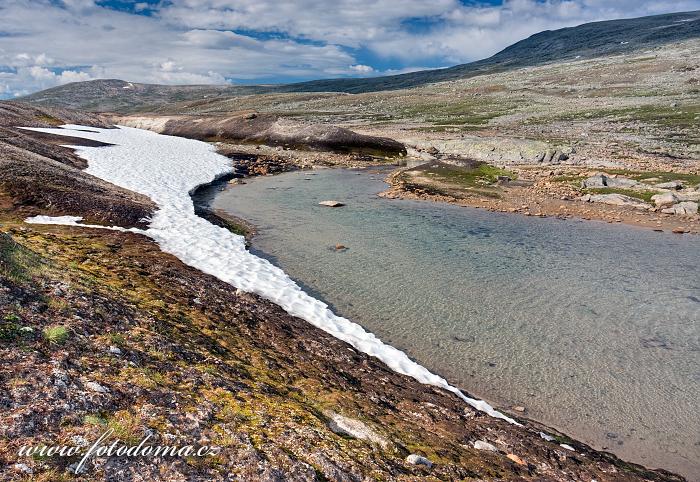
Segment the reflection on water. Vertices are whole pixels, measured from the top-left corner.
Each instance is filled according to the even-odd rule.
[[[260,233],[253,241],[255,251],[270,258],[315,295],[332,305],[339,314],[351,318],[458,386],[501,407],[524,406],[528,417],[540,420],[586,442],[647,466],[668,468],[688,475],[700,473],[700,332],[700,238],[674,235],[616,225],[523,217],[434,203],[380,199],[375,194],[385,188],[382,174],[348,170],[325,170],[258,178],[220,193],[213,204],[257,225]],[[319,200],[342,200],[345,208],[318,207]],[[345,251],[335,251],[337,242],[350,248]]]

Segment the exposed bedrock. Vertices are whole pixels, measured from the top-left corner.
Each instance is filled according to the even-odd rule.
[[[345,128],[319,124],[306,125],[280,118],[272,114],[243,112],[232,116],[221,117],[205,116],[120,116],[111,118],[114,122],[124,125],[152,130],[159,133],[207,141],[226,141],[230,142],[262,144],[298,149],[308,149],[365,155],[384,156],[394,157],[407,154],[404,144],[389,138],[372,136],[357,133]]]
[[[64,124],[73,123],[95,127],[111,127],[99,116],[62,109],[38,108],[16,102],[0,102],[0,203],[5,195],[11,198],[16,207],[26,215],[40,214],[57,215],[78,215],[93,223],[145,227],[150,216],[155,209],[155,205],[146,197],[115,186],[82,171],[88,164],[70,149],[60,145],[77,145],[98,146],[102,143],[77,138],[56,136],[24,130],[18,127],[53,127]]]

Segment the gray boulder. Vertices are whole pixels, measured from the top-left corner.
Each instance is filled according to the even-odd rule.
[[[639,187],[642,185],[637,181],[622,177],[610,177],[606,178],[606,187],[617,188],[632,188]]]
[[[610,177],[603,174],[597,174],[599,175],[592,176],[582,181],[582,188],[632,188],[639,187],[642,185],[637,181],[622,177]]]
[[[421,456],[417,454],[411,454],[406,458],[406,462],[413,465],[423,465],[429,468],[430,468],[434,465],[433,464],[430,460],[425,457]]]
[[[603,194],[591,195],[590,202],[596,202],[605,204],[630,207],[640,209],[649,209],[650,205],[636,198],[615,193],[610,194]]]
[[[497,452],[498,450],[495,446],[487,442],[480,440],[474,442],[474,446],[477,450],[481,450],[492,451]]]
[[[675,204],[680,200],[677,195],[671,192],[667,192],[665,193],[657,194],[651,197],[652,200],[657,207],[668,206]]]
[[[684,187],[682,182],[677,180],[676,181],[672,181],[659,184],[656,184],[655,187],[663,189],[680,190]]]
[[[680,215],[688,215],[697,214],[699,205],[697,202],[688,201],[684,201],[673,206],[662,210],[662,213]]]
[[[602,188],[607,187],[606,181],[607,177],[603,175],[596,175],[586,179],[582,181],[581,186],[584,188]]]

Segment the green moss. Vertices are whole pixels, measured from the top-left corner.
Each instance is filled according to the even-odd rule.
[[[36,255],[18,244],[8,234],[0,233],[0,274],[16,284],[20,284],[29,281],[39,270],[41,266]]]
[[[645,181],[649,179],[655,179],[659,180],[653,182],[657,183],[669,182],[678,180],[683,182],[688,185],[692,186],[700,184],[700,174],[688,174],[665,171],[638,171],[619,169],[606,169],[605,172],[609,174],[615,174],[639,181]]]
[[[21,328],[18,324],[11,322],[0,322],[0,342],[10,342],[18,338],[21,334]]]
[[[578,183],[583,180],[586,179],[586,176],[580,175],[563,175],[561,176],[557,176],[551,179],[556,182],[573,183]]]
[[[65,122],[60,119],[54,117],[47,114],[41,114],[36,117],[37,121],[46,123],[51,125],[58,126],[64,124],[64,123]]]
[[[57,344],[59,345],[64,343],[70,338],[70,333],[65,326],[58,325],[44,329],[43,334],[44,339],[53,344]]]
[[[438,163],[414,169],[413,171],[423,174],[437,181],[461,187],[476,188],[493,185],[497,181],[499,176],[506,176],[512,179],[516,178],[515,174],[509,171],[495,167],[486,163],[478,163],[473,167],[464,167]]]
[[[98,414],[89,414],[84,416],[83,421],[84,425],[96,425],[98,426],[107,425],[108,422],[105,418]]]
[[[117,439],[128,445],[134,445],[138,443],[143,435],[144,430],[141,419],[137,415],[125,410],[116,411],[108,420],[106,425],[113,430],[112,438]]]

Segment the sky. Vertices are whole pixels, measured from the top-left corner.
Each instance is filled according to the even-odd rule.
[[[115,78],[136,82],[168,84],[239,84],[291,82],[323,78],[376,76],[449,66],[485,58],[534,33],[595,21],[700,9],[700,0],[493,0],[489,1],[447,0],[99,0],[0,0],[0,98],[12,98],[65,83],[102,78]]]

